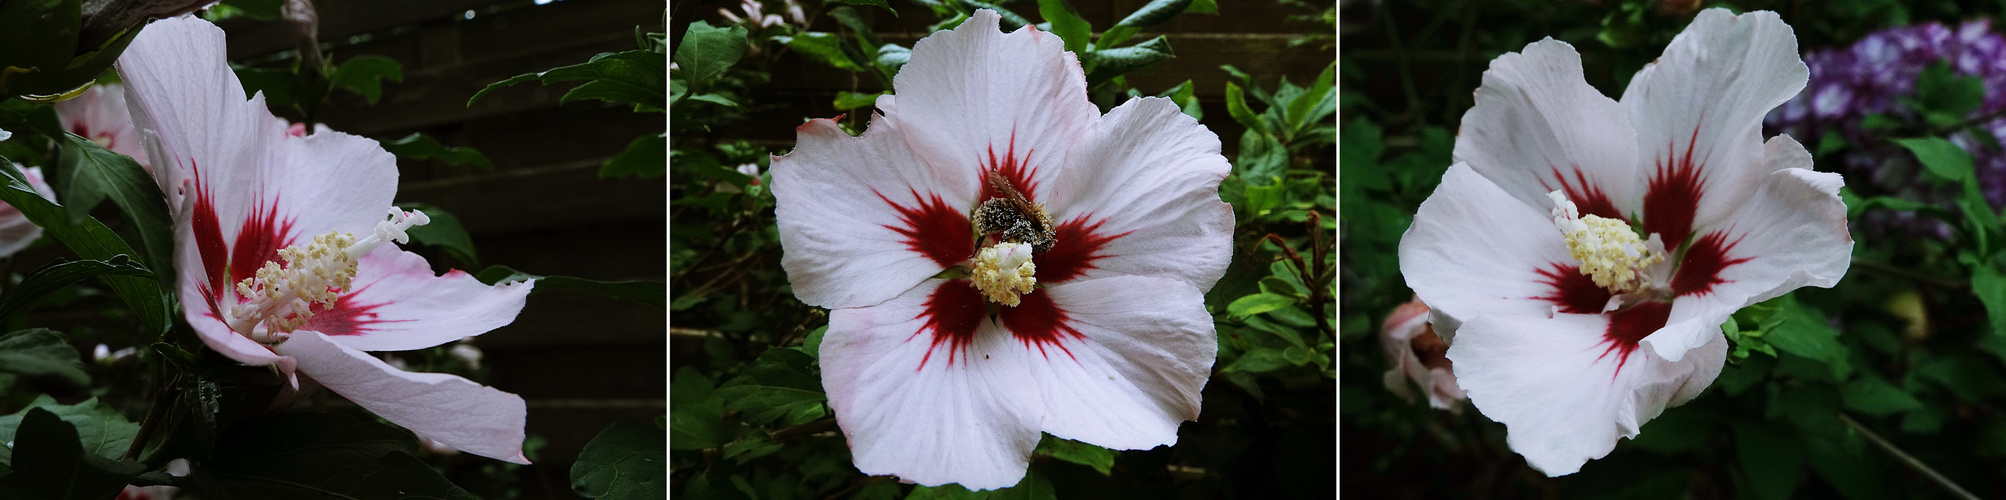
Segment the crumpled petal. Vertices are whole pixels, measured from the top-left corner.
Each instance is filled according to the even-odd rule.
[[[968,286],[962,282],[929,280],[880,305],[830,311],[830,325],[819,348],[823,385],[849,445],[856,468],[869,475],[891,474],[926,486],[955,482],[971,489],[997,489],[1017,484],[1027,471],[1029,455],[1040,439],[1039,423],[1045,407],[1027,359],[1028,350],[984,317],[964,353],[935,347],[927,324],[928,300],[944,286]]]
[[[526,405],[520,397],[455,376],[446,374],[405,372],[363,352],[343,346],[318,333],[302,330],[274,349],[297,360],[299,370],[332,391],[425,439],[435,440],[467,453],[522,464],[530,464],[519,447],[525,438]]]
[[[54,103],[60,123],[64,130],[97,142],[109,150],[132,158],[141,166],[151,172],[151,167],[145,149],[133,124],[131,115],[126,104],[123,85],[118,83],[106,83],[93,86],[77,97]]]
[[[1625,353],[1611,350],[1604,337],[1610,321],[1607,315],[1560,314],[1551,318],[1510,315],[1482,315],[1466,322],[1448,352],[1458,381],[1476,408],[1489,418],[1508,425],[1507,443],[1534,468],[1552,477],[1575,473],[1586,460],[1601,458],[1613,449],[1618,438],[1635,437],[1642,425],[1670,406],[1681,404],[1697,395],[1718,376],[1725,358],[1726,342],[1717,324],[1711,330],[1710,340],[1682,361],[1667,361],[1645,348]]]
[[[1424,389],[1429,403],[1432,408],[1461,412],[1460,402],[1468,398],[1457,383],[1446,357],[1447,344],[1437,336],[1429,325],[1430,309],[1418,299],[1397,307],[1385,320],[1379,337],[1382,349],[1391,367],[1382,375],[1383,385],[1398,396],[1411,401],[1413,397],[1413,386],[1418,385]],[[1430,358],[1425,361],[1419,351],[1428,348]]]
[[[1585,82],[1580,55],[1567,43],[1549,38],[1527,45],[1521,52],[1504,54],[1492,62],[1475,94],[1475,105],[1464,115],[1454,151],[1455,161],[1464,162],[1522,202],[1544,212],[1554,206],[1547,193],[1562,189],[1583,213],[1618,219],[1637,212],[1643,187],[1637,161],[1637,136],[1623,107]]]
[[[1436,190],[1422,204],[1399,245],[1400,267],[1409,287],[1433,309],[1435,332],[1453,345],[1459,323],[1485,313],[1545,317],[1554,312],[1554,303],[1544,298],[1554,291],[1541,271],[1550,271],[1555,264],[1579,265],[1567,250],[1563,237],[1546,213],[1530,208],[1465,164],[1459,163],[1449,168]]]
[[[1203,307],[1203,294],[1195,287],[1169,278],[1126,276],[1067,283],[1044,289],[1062,312],[1064,327],[1078,333],[1078,337],[1062,337],[1057,346],[1034,349],[1026,359],[1046,402],[1042,430],[1059,437],[1119,450],[1147,449],[1176,443],[1179,423],[1199,417],[1201,391],[1210,375],[1218,344],[1211,317]]]
[[[1232,169],[1221,154],[1217,136],[1185,114],[1169,99],[1139,97],[1112,109],[1073,151],[1074,164],[1082,166],[1060,173],[1047,206],[1059,226],[1092,227],[1091,233],[1061,231],[1058,243],[1039,263],[1041,282],[1128,275],[1161,276],[1180,280],[1195,287],[1209,288],[1222,276],[1231,257],[1234,215],[1230,206],[1217,197],[1218,185]],[[1083,278],[1053,274],[1074,274],[1055,261],[1084,239],[1095,239],[1088,234],[1109,238],[1088,255],[1073,257]]]

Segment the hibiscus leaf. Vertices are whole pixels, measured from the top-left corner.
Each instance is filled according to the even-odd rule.
[[[759,424],[777,421],[782,426],[797,425],[820,417],[820,407],[827,399],[817,377],[810,372],[808,367],[815,359],[796,349],[774,348],[764,352],[737,377],[726,383],[715,392],[728,410],[738,410],[746,421]]]
[[[661,429],[628,421],[615,421],[584,446],[570,472],[571,487],[579,495],[588,498],[609,498],[622,499],[658,496],[668,488],[666,473],[668,462],[662,444],[667,438]]]
[[[385,79],[401,83],[403,78],[401,65],[393,59],[381,56],[367,55],[352,58],[342,63],[328,78],[329,87],[346,89],[363,96],[369,105],[373,106],[378,102],[381,95],[381,81]]]
[[[1828,365],[1834,374],[1842,377],[1852,369],[1847,360],[1848,350],[1838,339],[1839,332],[1827,324],[1822,314],[1800,305],[1790,294],[1776,300],[1781,309],[1762,323],[1763,339],[1776,348],[1792,354]]]
[[[1235,317],[1245,317],[1266,312],[1293,304],[1298,300],[1294,297],[1263,292],[1245,296],[1237,299],[1228,306],[1229,313]]]
[[[43,228],[84,259],[109,260],[118,255],[136,255],[133,249],[108,228],[93,218],[86,217],[80,222],[70,223],[63,207],[43,197],[27,181],[23,173],[10,162],[0,160],[0,173],[5,173],[7,185],[0,186],[0,200],[20,210],[30,221]],[[149,334],[167,331],[169,324],[170,299],[163,289],[163,281],[137,276],[103,275],[101,279],[132,308]]]
[[[1963,116],[1976,110],[1983,104],[1987,90],[1983,79],[1977,76],[1956,75],[1945,62],[1939,61],[1931,64],[1918,73],[1913,100],[1908,102],[1911,107],[1929,114],[1945,115],[1949,122],[1940,125],[1955,125]]]
[[[1737,454],[1743,472],[1748,476],[1753,495],[1746,495],[1763,500],[1781,500],[1790,498],[1800,481],[1803,465],[1803,453],[1794,433],[1765,422],[1752,420],[1736,420],[1733,425]]]
[[[633,140],[622,153],[608,160],[603,164],[598,173],[599,178],[605,179],[632,176],[645,179],[651,179],[665,175],[667,168],[667,134],[652,134],[642,136]]]
[[[775,41],[781,42],[796,52],[813,60],[836,68],[852,71],[862,71],[863,67],[842,49],[843,40],[833,33],[819,32],[806,32],[790,37],[774,37]]]
[[[100,404],[95,397],[72,405],[59,405],[51,396],[43,395],[28,404],[28,408],[14,414],[0,417],[0,443],[16,441],[25,431],[18,432],[28,409],[38,409],[49,413],[70,424],[83,451],[108,459],[117,459],[127,450],[138,431],[139,425],[127,420],[124,415],[111,407]]]
[[[845,4],[859,6],[875,6],[883,9],[891,13],[897,18],[898,12],[884,0],[837,0]]]
[[[150,271],[124,255],[118,255],[109,260],[92,260],[58,261],[31,271],[17,284],[0,293],[0,318],[8,317],[20,311],[41,297],[72,284],[97,276],[108,275],[153,276]]]
[[[422,133],[415,132],[399,139],[378,141],[385,150],[400,158],[411,159],[438,159],[450,165],[474,165],[483,170],[490,170],[494,169],[492,161],[477,150],[470,147],[446,146],[435,139]]]
[[[1891,140],[1910,150],[1930,173],[1944,180],[1961,183],[1975,179],[1975,169],[1971,155],[1947,140],[1937,137],[1925,137],[1923,138],[1896,138]]]
[[[2006,276],[2002,276],[1993,265],[1981,265],[1972,267],[1970,282],[1973,294],[1979,298],[1987,314],[1993,335],[2006,337]]]
[[[1087,75],[1087,82],[1090,87],[1173,58],[1174,52],[1166,36],[1159,36],[1148,41],[1125,47],[1098,50],[1082,55],[1082,64],[1092,68]]]
[[[1109,476],[1116,457],[1114,452],[1102,447],[1056,437],[1044,433],[1033,454],[1046,455],[1058,460],[1082,465],[1092,468],[1104,476]]]
[[[1324,121],[1336,111],[1336,95],[1334,84],[1336,65],[1334,61],[1320,74],[1313,86],[1296,95],[1288,101],[1286,110],[1289,118],[1292,135],[1298,135],[1309,126],[1314,124],[1313,120]]]
[[[1235,121],[1241,124],[1249,129],[1263,135],[1268,135],[1264,122],[1256,114],[1252,112],[1246,101],[1242,87],[1230,81],[1226,83],[1225,97],[1228,110]],[[1361,115],[1360,120],[1365,120]]]
[[[1172,99],[1184,113],[1202,121],[1203,115],[1199,100],[1195,97],[1195,86],[1190,79],[1157,95]]]
[[[145,466],[132,461],[116,461],[91,452],[88,442],[92,436],[84,434],[70,421],[43,407],[31,407],[0,426],[9,430],[8,440],[12,443],[10,463],[14,471],[0,478],[0,491],[11,492],[23,498],[56,500],[61,499],[95,500],[114,497],[137,475],[145,471]]]
[[[412,435],[389,425],[333,413],[283,413],[238,421],[219,435],[212,458],[193,465],[190,478],[208,498],[320,498],[345,499],[394,498],[416,499],[470,499],[475,498],[439,474],[437,470],[411,456],[417,445]]]
[[[1052,484],[1046,476],[1035,469],[1028,469],[1025,476],[1018,484],[1011,487],[991,492],[988,497],[992,500],[1041,500],[1056,499],[1056,493]]]
[[[65,209],[70,224],[81,222],[96,205],[108,198],[119,208],[137,232],[145,254],[143,260],[147,268],[163,271],[171,270],[173,245],[172,225],[163,194],[152,177],[130,157],[111,151],[88,139],[65,131],[57,137],[61,143],[56,164],[63,191],[61,199],[66,202]]]
[[[1051,26],[1050,31],[1060,36],[1065,50],[1073,52],[1077,55],[1084,55],[1092,37],[1091,25],[1065,0],[1038,0],[1039,14]]]
[[[51,330],[36,328],[12,332],[0,337],[0,371],[33,378],[46,378],[64,381],[72,387],[89,387],[90,377],[84,370],[78,352],[66,342],[60,334]]]
[[[1108,47],[1120,44],[1142,29],[1158,25],[1168,21],[1178,14],[1185,12],[1196,4],[1192,0],[1155,0],[1135,10],[1104,32],[1096,44],[1100,47]]]
[[[1283,349],[1267,347],[1258,347],[1243,353],[1221,372],[1260,373],[1292,366],[1292,364],[1286,357]]]
[[[1851,410],[1874,416],[1886,416],[1898,413],[1920,409],[1923,404],[1907,392],[1873,376],[1864,376],[1855,379],[1842,387],[1841,391],[1845,407]]]
[[[650,280],[603,281],[561,276],[544,276],[525,273],[506,266],[497,265],[486,268],[474,276],[483,283],[491,284],[529,280],[537,282],[533,293],[555,289],[583,291],[651,306],[660,309],[666,309],[666,288],[663,282]]]
[[[431,221],[423,226],[413,226],[407,230],[412,243],[438,247],[454,258],[468,265],[478,265],[478,257],[470,237],[456,216],[438,207],[422,203],[404,202],[395,205],[401,210],[410,211],[414,210],[424,212]]]
[[[747,30],[742,26],[714,27],[703,21],[697,21],[689,25],[680,45],[675,50],[674,58],[682,77],[696,86],[703,87],[711,80],[742,58],[748,46],[746,35]]]

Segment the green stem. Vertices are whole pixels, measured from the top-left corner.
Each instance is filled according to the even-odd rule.
[[[1856,431],[1860,433],[1874,444],[1910,467],[1920,472],[1930,479],[1951,492],[1955,496],[1969,500],[1979,500],[1979,498],[1919,460],[1901,450],[1848,415],[1841,413],[1837,417]]]

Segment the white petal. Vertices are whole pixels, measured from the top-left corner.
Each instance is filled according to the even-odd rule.
[[[1704,389],[1717,376],[1725,355],[1725,340],[1716,326],[1708,343],[1684,362],[1665,361],[1646,349],[1631,351],[1626,358],[1610,348],[1604,337],[1609,320],[1603,315],[1560,314],[1552,318],[1498,315],[1479,316],[1466,322],[1448,352],[1459,384],[1482,414],[1508,426],[1507,443],[1536,469],[1553,476],[1575,473],[1585,461],[1605,456],[1621,437],[1634,437],[1645,422]]]
[[[526,282],[489,286],[460,270],[452,270],[443,275],[435,275],[422,256],[386,244],[361,259],[350,292],[343,294],[333,310],[320,311],[299,329],[324,333],[333,341],[362,351],[397,351],[427,348],[482,334],[512,322],[523,307],[534,283]]]
[[[1564,189],[1584,214],[1596,213],[1605,217],[1634,214],[1641,196],[1634,129],[1621,106],[1586,83],[1579,55],[1570,44],[1549,38],[1526,46],[1521,53],[1506,53],[1493,61],[1475,95],[1475,105],[1464,116],[1454,152],[1455,160],[1466,163],[1523,202],[1543,210],[1553,208],[1547,193]]]
[[[1026,474],[1029,455],[1040,439],[1039,421],[1044,409],[1035,379],[1026,366],[1026,349],[984,317],[965,351],[953,351],[947,344],[935,351],[931,332],[926,329],[929,298],[944,285],[966,287],[965,282],[928,281],[881,305],[831,311],[830,325],[820,349],[824,386],[858,470],[871,475],[891,474],[924,485],[958,483],[971,489],[995,489],[1014,485]]]
[[[879,115],[860,137],[849,137],[831,120],[813,120],[798,128],[798,146],[789,155],[774,157],[771,164],[778,226],[784,251],[782,262],[797,298],[810,305],[833,308],[875,305],[896,296],[945,268],[965,261],[975,252],[967,217],[979,189],[974,168],[939,169],[918,160],[901,136],[902,121]]]
[[[38,240],[43,233],[43,229],[32,222],[16,208],[0,202],[0,258],[7,257],[26,248]],[[55,196],[50,186],[46,183],[39,167],[20,168],[30,185],[46,199],[54,200]]]
[[[1074,167],[1059,174],[1048,207],[1062,228],[1077,220],[1081,227],[1094,226],[1093,234],[1116,236],[1098,249],[1099,259],[1084,259],[1084,279],[1123,275],[1160,276],[1179,279],[1201,290],[1209,289],[1224,272],[1231,257],[1234,213],[1218,196],[1218,185],[1230,171],[1216,135],[1182,112],[1169,99],[1137,98],[1113,109],[1072,152]],[[1062,233],[1052,252],[1063,253],[1068,246],[1081,243]],[[1065,272],[1040,262],[1041,282],[1052,272]]]
[[[895,78],[896,100],[879,99],[878,108],[902,122],[904,133],[921,158],[940,169],[965,169],[972,174],[980,167],[997,167],[1014,161],[1025,170],[1033,201],[1041,201],[1053,186],[1049,180],[1067,165],[1064,156],[1072,144],[1089,131],[1100,113],[1087,99],[1083,70],[1073,54],[1063,50],[1063,41],[1056,35],[1027,26],[1009,34],[1000,33],[998,14],[979,9],[955,29],[933,33],[914,44],[911,59]]]
[[[121,83],[96,84],[76,98],[55,103],[60,124],[67,131],[92,140],[101,142],[108,150],[131,157],[150,172],[151,168],[145,149],[135,128],[125,100],[125,92]]]
[[[1539,297],[1552,295],[1553,288],[1540,273],[1558,264],[1579,265],[1568,253],[1562,235],[1545,212],[1527,206],[1465,164],[1452,165],[1433,194],[1423,202],[1399,246],[1400,267],[1408,285],[1433,311],[1435,332],[1453,345],[1458,323],[1481,314],[1509,314],[1545,317],[1556,305]]]
[[[1736,16],[1721,8],[1702,11],[1671,43],[1660,58],[1634,75],[1621,100],[1635,126],[1641,161],[1650,175],[1686,169],[1687,159],[1698,174],[1692,181],[1667,182],[1666,190],[1697,188],[1699,200],[1687,200],[1681,195],[1665,195],[1672,208],[1656,209],[1646,206],[1647,230],[1653,218],[1678,221],[1690,216],[1691,227],[1703,226],[1724,217],[1756,182],[1756,177],[1772,170],[1759,168],[1762,144],[1760,129],[1763,116],[1795,95],[1805,86],[1810,72],[1798,55],[1797,43],[1791,28],[1773,12],[1758,11]],[[1685,235],[1665,235],[1667,247],[1676,247]]]
[[[1063,325],[1079,336],[1057,336],[1057,345],[1032,350],[1028,359],[1045,399],[1044,431],[1065,438],[1114,449],[1133,450],[1175,444],[1180,423],[1199,417],[1201,391],[1210,375],[1218,344],[1210,315],[1204,310],[1202,292],[1188,284],[1166,278],[1127,276],[1061,284],[1043,290],[1058,307]],[[1016,327],[1008,313],[1003,317],[1006,328]]]
[[[368,354],[338,344],[317,333],[301,331],[277,348],[278,352],[297,358],[299,370],[333,391],[389,421],[412,431],[422,439],[435,440],[467,453],[522,464],[529,464],[520,447],[524,439],[526,405],[520,397],[452,375],[435,373],[416,373],[399,370]]]
[[[1808,286],[1832,288],[1849,269],[1853,244],[1847,227],[1846,208],[1837,193],[1844,182],[1839,174],[1810,171],[1811,157],[1802,146],[1788,136],[1777,136],[1766,144],[1764,164],[1769,173],[1756,179],[1754,190],[1724,220],[1710,228],[1702,228],[1672,284],[1681,295],[1675,300],[1671,321],[1693,318],[1720,324],[1736,310]],[[1683,338],[1647,339],[1665,358],[1678,360],[1678,352],[1697,346],[1705,338],[1688,336]]]
[[[261,96],[246,100],[240,83],[227,65],[223,31],[202,19],[185,16],[159,20],[147,25],[120,57],[117,66],[125,85],[127,104],[163,192],[169,195],[170,207],[180,206],[177,190],[190,169],[197,164],[207,171],[256,172],[260,163],[277,160],[271,142],[284,135],[286,123],[270,115]],[[219,178],[215,181],[230,186],[254,186],[258,184]]]

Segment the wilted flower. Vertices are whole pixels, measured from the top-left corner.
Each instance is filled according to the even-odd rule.
[[[154,22],[136,37],[117,64],[127,84],[131,110],[175,215],[177,287],[187,321],[211,349],[246,365],[276,365],[287,378],[302,373],[334,392],[425,439],[441,441],[468,453],[521,463],[526,405],[519,397],[453,375],[402,372],[363,351],[403,351],[436,346],[509,324],[522,308],[530,283],[489,286],[458,270],[438,277],[424,259],[389,242],[407,242],[405,229],[427,222],[423,213],[399,211],[391,205],[397,183],[395,159],[373,140],[331,131],[296,136],[266,109],[262,95],[245,100],[238,81],[225,62],[224,32],[203,20],[185,17]]]
[[[1433,309],[1432,327],[1447,341],[1456,381],[1483,414],[1508,426],[1508,442],[1531,466],[1552,476],[1575,472],[1587,460],[1601,457],[1664,409],[1695,398],[1718,375],[1727,352],[1721,325],[1736,309],[1807,286],[1831,287],[1845,273],[1851,248],[1837,174],[1810,171],[1810,154],[1787,135],[1762,142],[1759,127],[1763,114],[1798,92],[1807,78],[1791,30],[1771,11],[1736,16],[1720,8],[1701,12],[1659,59],[1636,74],[1618,103],[1585,84],[1579,55],[1569,44],[1548,39],[1494,60],[1463,122],[1452,165],[1435,192],[1422,204],[1399,248],[1402,272],[1411,288]]]
[[[1391,366],[1383,377],[1384,385],[1397,395],[1411,401],[1413,397],[1413,386],[1417,385],[1423,389],[1432,408],[1460,411],[1460,403],[1467,398],[1465,393],[1456,383],[1447,354],[1448,345],[1437,335],[1429,324],[1429,308],[1417,299],[1396,308],[1383,323],[1380,336],[1380,342]]]
[[[826,118],[799,126],[797,149],[770,164],[785,268],[796,296],[807,304],[834,309],[820,350],[824,387],[859,470],[929,485],[953,482],[975,489],[1005,488],[1021,480],[1041,432],[1109,448],[1144,449],[1176,442],[1178,423],[1195,418],[1218,343],[1201,295],[1222,275],[1230,257],[1233,212],[1217,196],[1217,186],[1229,171],[1217,137],[1164,98],[1134,98],[1102,116],[1087,98],[1082,68],[1057,36],[1028,27],[1003,35],[996,12],[981,9],[958,27],[922,38],[894,83],[898,95],[879,97],[869,130],[854,138]]]

